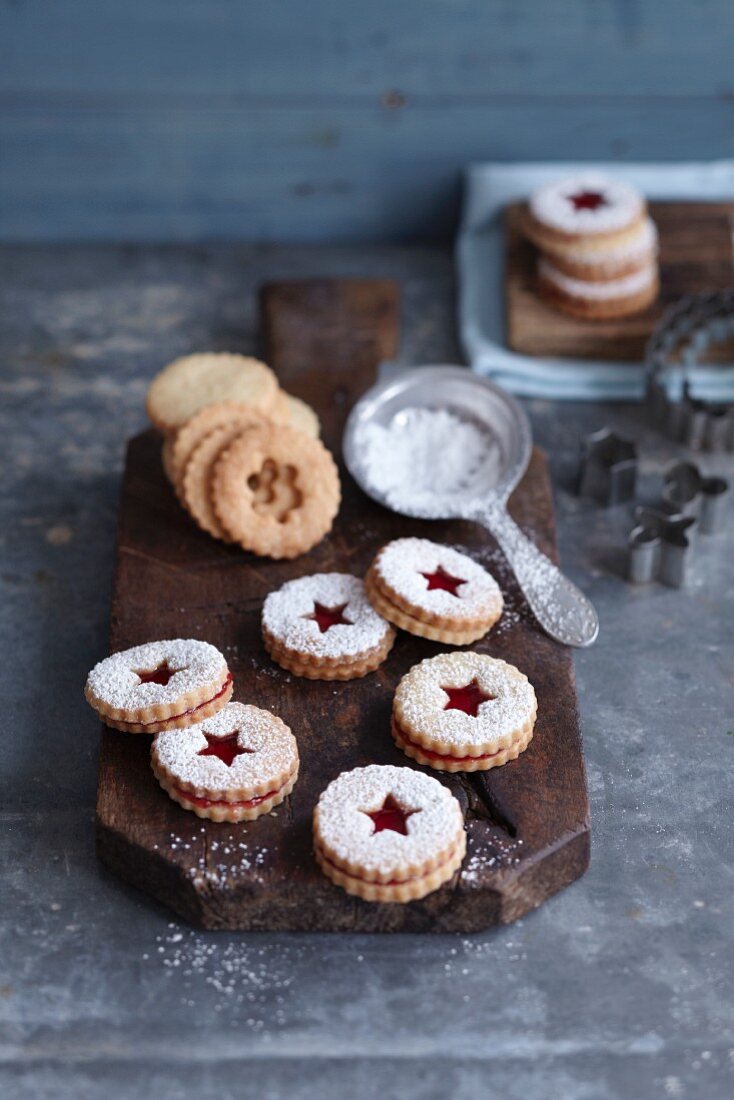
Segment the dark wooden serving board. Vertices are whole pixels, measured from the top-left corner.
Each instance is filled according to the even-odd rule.
[[[646,342],[665,307],[685,295],[705,290],[730,288],[734,283],[734,203],[655,202],[650,204],[650,212],[658,227],[660,239],[661,294],[657,303],[637,316],[619,320],[587,321],[564,315],[544,302],[535,289],[535,250],[521,232],[522,202],[509,205],[506,212],[505,290],[506,296],[506,335],[508,346],[513,350],[528,355],[630,361],[642,360]],[[716,350],[716,358],[731,361],[731,347]]]
[[[394,931],[473,931],[518,918],[584,873],[589,860],[589,817],[571,654],[538,631],[488,535],[471,523],[415,523],[392,514],[365,498],[342,469],[344,500],[334,531],[317,549],[289,564],[255,558],[203,535],[181,510],[161,471],[159,438],[149,431],[130,441],[123,483],[111,623],[112,651],[155,638],[190,636],[209,640],[224,650],[235,678],[235,698],[269,708],[291,725],[300,746],[301,774],[292,796],[275,813],[241,826],[203,822],[171,801],[157,785],[149,766],[149,739],[102,730],[97,811],[97,852],[108,866],[194,923],[209,928],[252,930]],[[397,681],[414,663],[441,650],[441,646],[400,633],[391,656],[374,675],[338,685],[295,679],[270,662],[260,643],[259,616],[265,595],[291,577],[335,569],[362,575],[378,547],[395,536],[419,534],[461,545],[494,567],[506,593],[508,611],[503,623],[477,648],[520,665],[534,683],[540,703],[534,741],[518,760],[483,775],[446,777],[466,813],[469,844],[464,869],[451,884],[423,900],[405,905],[375,905],[351,898],[320,875],[311,852],[311,814],[319,793],[340,771],[371,762],[415,766],[394,747],[389,734],[391,699]],[[322,418],[326,443],[338,454],[342,427],[349,407],[373,380],[378,362],[395,354],[398,296],[392,282],[351,281],[272,285],[264,290],[262,308],[266,355],[287,388],[314,404]],[[552,500],[545,457],[538,449],[510,504],[514,516],[552,557],[556,556]]]

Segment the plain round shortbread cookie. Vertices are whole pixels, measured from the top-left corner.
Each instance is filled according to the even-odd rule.
[[[215,713],[227,703],[232,691],[232,679],[223,655],[211,644],[193,639],[174,639],[147,643],[112,655],[98,663],[89,673],[85,689],[86,699],[107,724],[132,732],[156,732],[162,722],[177,728],[191,725],[204,715],[201,708],[206,707],[208,712]]]
[[[218,519],[212,503],[211,488],[213,469],[220,455],[227,446],[249,429],[262,426],[263,419],[252,413],[241,413],[235,421],[222,424],[211,431],[200,441],[187,461],[180,483],[181,502],[200,528],[214,537],[227,542],[231,541]]]
[[[220,456],[214,467],[212,482],[212,501],[217,518],[228,535],[245,549],[274,559],[293,558],[312,548],[328,533],[339,508],[341,493],[336,463],[321,442],[289,427],[275,425],[269,428],[253,429],[233,442]]]
[[[371,765],[340,774],[322,793],[314,812],[314,844],[317,861],[326,875],[348,892],[369,901],[405,902],[425,896],[450,879],[461,864],[466,850],[466,838],[461,807],[450,791],[435,779],[412,769],[386,765]]]
[[[473,652],[451,652],[424,660],[403,676],[397,687],[393,702],[393,734],[427,753],[426,762],[437,768],[445,757],[446,764],[467,763],[471,766],[451,770],[479,770],[497,765],[491,760],[500,750],[511,750],[524,742],[523,749],[529,743],[537,713],[537,702],[535,692],[527,677],[515,667],[501,660]]]
[[[319,419],[312,407],[299,398],[285,393],[289,416],[289,422],[292,427],[314,438],[319,439],[321,432]]]
[[[275,375],[267,365],[253,358],[233,353],[200,353],[177,359],[166,367],[153,379],[147,394],[146,409],[153,424],[161,431],[167,434],[178,430],[203,407],[226,400],[244,404],[266,413],[274,405],[279,389]]]
[[[250,426],[254,423],[266,424],[272,421],[272,416],[255,409],[251,406],[232,401],[222,401],[205,406],[193,415],[171,438],[170,449],[170,477],[180,496],[184,473],[188,462],[201,441],[216,429],[234,423],[241,423],[245,426]]]
[[[268,711],[240,703],[230,703],[215,718],[184,729],[157,734],[151,749],[151,765],[160,784],[173,799],[199,816],[218,821],[253,820],[277,806],[292,790],[298,774],[299,761],[296,741],[288,726]]]

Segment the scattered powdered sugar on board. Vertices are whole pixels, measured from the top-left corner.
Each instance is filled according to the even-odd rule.
[[[469,851],[461,870],[461,882],[465,884],[474,885],[483,881],[486,872],[492,870],[503,870],[517,865],[520,861],[518,850],[523,843],[522,839],[512,840],[493,836],[491,841],[486,848],[478,848],[470,838]]]
[[[195,863],[183,867],[184,872],[196,885],[224,886],[240,879],[249,881],[264,881],[269,859],[270,850],[266,847],[253,847],[238,834],[230,832],[208,840],[205,847],[195,859]],[[198,837],[192,832],[185,836],[172,832],[165,846],[170,853],[189,852],[198,847]],[[206,837],[207,829],[202,825],[198,831]],[[157,852],[160,848],[156,843],[152,849]],[[270,817],[277,817],[277,811],[272,811]]]
[[[429,518],[449,514],[456,505],[456,497],[486,490],[496,482],[500,465],[500,453],[496,442],[487,431],[475,423],[449,410],[424,407],[408,407],[400,412],[386,425],[370,422],[362,427],[357,438],[357,449],[368,482],[394,509]]]

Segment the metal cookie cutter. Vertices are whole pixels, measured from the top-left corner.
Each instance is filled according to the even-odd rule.
[[[635,511],[637,524],[630,534],[628,542],[629,550],[629,581],[635,584],[644,584],[654,580],[671,587],[681,587],[685,581],[688,563],[693,544],[688,532],[697,523],[694,516],[671,515],[648,507],[638,507]]]
[[[704,451],[734,451],[734,404],[706,400],[701,392],[717,378],[717,388],[721,391],[721,380],[732,378],[732,366],[707,364],[700,362],[710,346],[729,342],[734,336],[734,289],[687,296],[667,311],[651,336],[646,349],[647,377],[647,402],[652,416],[672,439]],[[699,394],[695,397],[691,383],[694,377]],[[729,387],[734,388],[733,378]]]
[[[721,477],[706,477],[702,475],[697,465],[689,462],[682,462],[674,465],[666,473],[662,496],[665,508],[673,514],[694,517],[699,521],[699,530],[707,535],[721,530],[727,508],[729,495],[729,482]]]
[[[584,438],[582,445],[581,465],[578,489],[579,495],[594,498],[606,508],[632,499],[635,493],[637,476],[638,451],[635,443],[620,436],[608,428],[604,428]]]

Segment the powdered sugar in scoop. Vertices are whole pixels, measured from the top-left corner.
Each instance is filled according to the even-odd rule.
[[[498,444],[484,428],[452,411],[426,407],[408,407],[400,411],[386,426],[371,421],[362,427],[356,442],[367,480],[393,509],[431,518],[449,513],[456,504],[456,497],[487,489],[496,483],[500,464]]]

